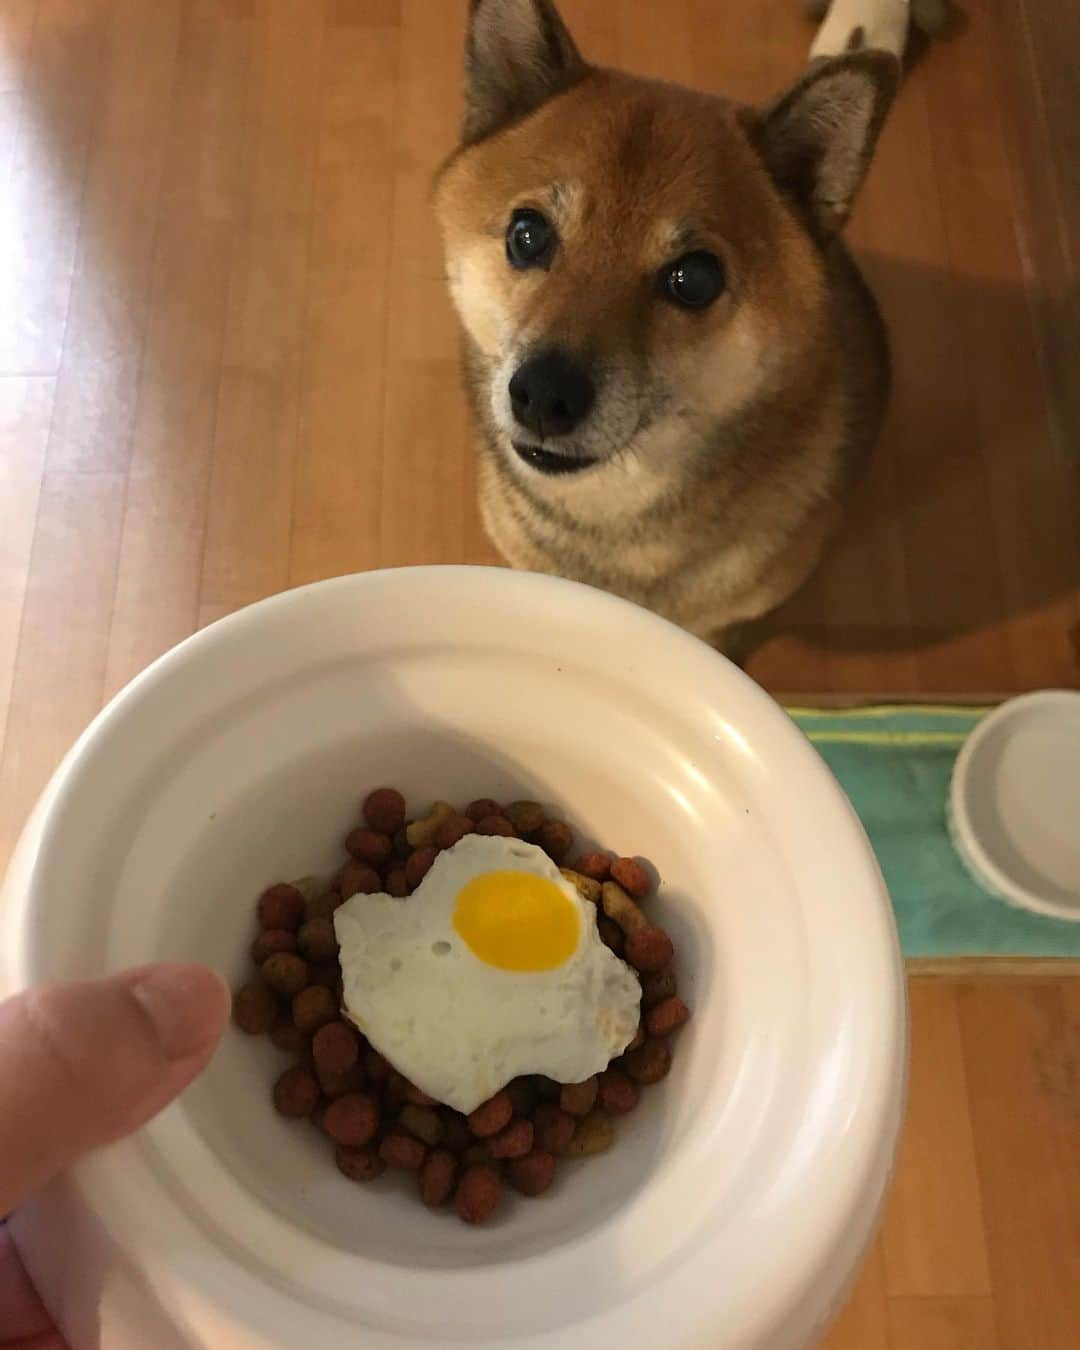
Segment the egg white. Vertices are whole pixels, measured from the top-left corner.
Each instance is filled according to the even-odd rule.
[[[468,1114],[519,1074],[541,1074],[561,1082],[579,1082],[604,1069],[635,1035],[640,1015],[640,985],[635,973],[600,941],[594,907],[582,898],[541,849],[518,840],[471,835],[440,855],[416,891],[406,900],[380,894],[355,896],[335,911],[346,1012],[374,1047],[415,1085],[437,1100]],[[529,872],[555,884],[577,910],[580,922],[577,946],[567,960],[553,970],[520,972],[500,969],[479,959],[452,925],[459,891],[477,875],[501,870]]]

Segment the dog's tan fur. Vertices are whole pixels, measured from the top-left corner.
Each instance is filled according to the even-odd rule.
[[[815,567],[839,516],[847,483],[875,437],[887,391],[887,348],[877,309],[837,236],[862,176],[894,80],[891,63],[872,55],[851,56],[809,76],[770,113],[756,113],[703,93],[584,66],[548,0],[473,0],[466,142],[440,175],[437,196],[452,294],[466,333],[468,381],[483,436],[480,504],[492,540],[512,565],[574,577],[631,598],[718,643],[791,596]],[[517,362],[538,344],[576,352],[601,376],[597,404],[577,440],[599,463],[581,473],[552,477],[530,470],[512,451],[502,391]],[[703,314],[681,311],[656,294],[657,271],[688,248],[709,248],[725,262],[728,290]],[[557,227],[560,248],[550,270],[516,271],[507,264],[503,239],[512,210],[525,206],[541,210]]]

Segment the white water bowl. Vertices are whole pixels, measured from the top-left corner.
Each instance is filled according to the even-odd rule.
[[[682,990],[695,1015],[679,1039],[673,1073],[624,1121],[610,1153],[565,1168],[547,1197],[513,1200],[490,1227],[468,1229],[450,1213],[431,1214],[387,1178],[366,1189],[341,1179],[316,1131],[275,1117],[268,1100],[277,1052],[230,1029],[207,1074],[138,1136],[91,1159],[15,1216],[14,1232],[29,1268],[76,1350],[241,1350],[429,1346],[781,1349],[810,1345],[844,1294],[872,1234],[894,1158],[905,1078],[906,1026],[902,971],[889,901],[866,838],[833,777],[783,712],[727,660],[653,615],[596,591],[551,578],[487,569],[423,568],[339,578],[263,602],[201,633],[163,658],[115,699],[68,756],[28,826],[8,878],[3,911],[3,987],[88,976],[159,958],[205,960],[235,982],[243,978],[256,895],[270,881],[331,869],[366,788],[394,782],[416,802],[530,796],[560,807],[585,840],[650,858],[663,880],[654,911],[676,940]]]
[[[951,782],[949,811],[952,839],[962,860],[983,888],[1011,904],[1050,917],[1080,922],[1080,692],[1045,689],[1008,700],[978,722],[958,755]]]

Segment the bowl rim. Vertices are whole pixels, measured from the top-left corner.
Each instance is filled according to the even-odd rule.
[[[842,1194],[837,1190],[827,1224],[828,1234],[818,1245],[819,1256],[841,1245],[855,1265],[870,1241],[895,1155],[906,1085],[906,1002],[899,951],[887,893],[877,863],[857,816],[827,766],[782,708],[747,676],[699,640],[628,601],[561,578],[508,571],[502,568],[435,565],[361,573],[314,583],[275,595],[226,617],[187,638],[134,678],[101,712],[65,758],[24,837],[21,867],[25,874],[24,903],[30,905],[37,864],[50,846],[50,837],[68,801],[80,788],[78,768],[98,742],[110,734],[112,720],[122,707],[156,682],[167,678],[194,653],[258,623],[314,594],[383,584],[392,576],[399,585],[420,574],[449,585],[480,578],[479,585],[512,588],[518,604],[522,593],[533,590],[533,599],[607,606],[630,622],[650,628],[654,639],[678,646],[700,664],[704,653],[736,688],[778,737],[782,736],[811,772],[833,818],[846,817],[845,837],[850,845],[849,865],[865,881],[864,894],[876,892],[880,967],[889,987],[880,987],[880,1011],[889,1021],[882,1031],[882,1044],[890,1045],[894,1067],[882,1076],[873,1125],[852,1141],[850,1180]],[[857,1194],[865,1201],[868,1177],[878,1177],[877,1204],[852,1213],[851,1197]],[[370,1344],[405,1344],[397,1339],[372,1340]],[[827,1318],[835,1308],[818,1309],[819,1320]],[[803,1269],[799,1275],[808,1279],[812,1272]],[[21,950],[24,964],[31,953]]]

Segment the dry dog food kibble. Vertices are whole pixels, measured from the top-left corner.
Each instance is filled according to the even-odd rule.
[[[489,1163],[490,1159],[485,1143],[473,1139],[469,1147],[462,1152],[461,1160],[465,1166],[470,1166]]]
[[[320,985],[326,988],[339,998],[342,990],[342,980],[340,967],[335,959],[321,964],[312,964],[309,968],[309,982],[313,985]]]
[[[424,1107],[428,1107],[436,1105],[434,1099],[413,1084],[406,1081],[404,1092],[406,1101],[415,1105]]]
[[[576,1124],[575,1118],[553,1103],[542,1102],[536,1109],[534,1116],[535,1142],[538,1148],[556,1155],[564,1154],[574,1132]]]
[[[627,1075],[616,1069],[609,1069],[600,1075],[599,1093],[600,1101],[605,1110],[616,1115],[626,1114],[637,1106],[640,1098],[639,1088]]]
[[[590,1156],[607,1150],[614,1142],[614,1129],[609,1115],[600,1109],[591,1113],[579,1123],[566,1150],[567,1156],[574,1157]]]
[[[571,848],[573,837],[569,826],[558,820],[550,819],[544,821],[537,834],[537,844],[557,863],[561,862]]]
[[[533,801],[519,801],[510,804],[505,810],[505,814],[521,837],[527,839],[538,831],[544,823],[546,816],[544,809],[540,804]]]
[[[258,906],[258,918],[263,930],[294,930],[298,928],[304,916],[305,901],[301,892],[292,884],[281,883],[272,886],[262,894]]]
[[[516,837],[517,833],[513,825],[506,817],[499,815],[492,815],[481,818],[476,825],[475,831],[478,835],[487,836]]]
[[[560,868],[561,875],[573,885],[583,899],[594,905],[599,905],[602,897],[602,888],[601,883],[595,880],[568,868]]]
[[[343,902],[343,897],[337,892],[330,889],[320,894],[314,895],[306,902],[305,919],[324,918],[332,918],[334,912]]]
[[[358,1033],[345,1021],[335,1021],[326,1024],[315,1033],[312,1042],[312,1051],[316,1065],[321,1069],[329,1073],[343,1074],[354,1068],[358,1064],[360,1048]]]
[[[468,1167],[461,1179],[455,1195],[455,1203],[458,1214],[467,1223],[475,1224],[484,1222],[491,1217],[498,1205],[501,1197],[501,1182],[499,1172],[491,1165],[481,1164]]]
[[[437,856],[437,852],[434,848],[423,846],[417,848],[408,859],[405,865],[405,873],[406,881],[410,891],[415,890],[432,866]]]
[[[298,930],[297,939],[300,953],[310,961],[317,964],[331,962],[337,957],[338,950],[333,921],[327,917],[318,917],[306,920]]]
[[[543,1194],[551,1185],[554,1179],[556,1168],[556,1159],[553,1154],[537,1149],[522,1157],[510,1161],[506,1170],[507,1179],[514,1188],[524,1195],[534,1197]]]
[[[331,1101],[323,1116],[323,1128],[340,1145],[357,1148],[369,1143],[376,1133],[379,1125],[379,1113],[377,1105],[371,1097],[361,1093],[350,1093]]]
[[[468,816],[453,814],[444,820],[435,831],[433,840],[434,846],[441,850],[450,848],[462,838],[474,832],[474,823]]]
[[[603,883],[601,889],[601,906],[606,916],[618,925],[621,931],[628,936],[650,926],[648,918],[638,905],[618,883],[610,880]]]
[[[637,860],[629,858],[618,858],[611,864],[610,871],[611,878],[627,892],[633,899],[640,899],[647,895],[650,888],[650,880],[644,867]]]
[[[396,898],[404,898],[410,894],[410,887],[406,867],[398,866],[388,870],[385,879],[385,889],[388,894]]]
[[[339,1145],[335,1151],[335,1162],[341,1172],[352,1181],[361,1182],[372,1182],[384,1173],[386,1165],[373,1147],[353,1148]]]
[[[406,827],[406,843],[414,849],[431,847],[435,846],[435,837],[441,826],[456,814],[453,807],[448,802],[440,801],[435,803],[431,811],[427,816],[409,823]]]
[[[624,947],[624,939],[622,931],[616,923],[605,915],[600,914],[597,921],[598,931],[602,941],[617,955],[621,955]]]
[[[447,1149],[455,1154],[463,1154],[474,1142],[474,1136],[469,1128],[467,1118],[459,1113],[448,1108],[444,1108],[440,1113],[440,1117],[443,1123],[444,1130],[442,1143]]]
[[[338,1018],[339,1012],[338,1000],[333,991],[325,986],[312,984],[295,995],[292,1004],[292,1016],[297,1027],[302,1031],[313,1034],[322,1026]]]
[[[248,984],[239,989],[233,998],[233,1015],[236,1025],[243,1031],[249,1034],[264,1034],[272,1029],[276,1020],[278,1011],[277,1002],[271,989],[261,984]]]
[[[664,1040],[646,1040],[642,1046],[624,1055],[623,1060],[627,1073],[640,1085],[651,1085],[658,1082],[668,1074],[671,1064],[671,1049]]]
[[[296,1026],[291,1019],[277,1020],[270,1034],[271,1041],[277,1048],[287,1053],[298,1056],[302,1055],[308,1048],[310,1043],[310,1038]]]
[[[661,1002],[648,1011],[646,1018],[646,1028],[649,1035],[656,1037],[668,1035],[686,1023],[689,1018],[689,1010],[679,997],[671,997]]]
[[[630,933],[626,941],[625,953],[627,961],[640,972],[656,972],[661,970],[672,961],[674,954],[673,946],[669,937],[662,929],[649,926]]]
[[[534,1126],[531,1121],[524,1119],[511,1120],[508,1125],[496,1134],[487,1139],[488,1152],[493,1159],[509,1159],[523,1156],[532,1150],[534,1137]]]
[[[372,1048],[367,1048],[364,1053],[363,1066],[365,1075],[369,1081],[376,1083],[383,1083],[388,1079],[391,1073],[391,1067],[384,1057]]]
[[[281,1114],[287,1117],[308,1117],[319,1103],[321,1094],[319,1084],[313,1074],[307,1068],[297,1065],[283,1072],[275,1084],[273,1092],[274,1105]]]
[[[357,1091],[364,1086],[362,1074],[355,1069],[337,1073],[315,1064],[315,1072],[323,1096],[329,1101]]]
[[[442,1142],[445,1131],[445,1126],[442,1119],[434,1109],[409,1102],[400,1110],[399,1123],[404,1129],[430,1147],[436,1147]]]
[[[536,1080],[532,1078],[524,1077],[512,1080],[504,1090],[510,1098],[513,1116],[530,1118],[536,1105],[540,1098]]]
[[[272,929],[262,932],[254,941],[251,948],[252,962],[259,967],[273,954],[296,952],[297,940],[295,933],[284,929]]]
[[[389,858],[392,848],[392,840],[389,834],[361,827],[350,832],[345,841],[346,849],[353,858],[377,868]]]
[[[420,1201],[432,1210],[449,1205],[468,1224],[485,1223],[500,1206],[504,1179],[520,1196],[539,1197],[555,1184],[561,1160],[601,1155],[615,1143],[614,1119],[635,1109],[643,1089],[662,1080],[671,1068],[673,1036],[691,1015],[678,993],[671,939],[647,911],[653,884],[648,868],[632,857],[594,850],[575,855],[572,829],[538,802],[477,798],[462,809],[441,801],[411,821],[403,794],[385,786],[366,796],[336,877],[274,884],[257,897],[258,930],[249,950],[256,977],[236,990],[233,1020],[246,1034],[265,1034],[293,1062],[276,1076],[269,1094],[275,1111],[291,1120],[310,1122],[334,1143],[333,1160],[344,1179],[365,1184],[413,1173]],[[402,1074],[361,1033],[342,1010],[342,978],[334,919],[335,909],[355,896],[385,892],[406,904],[441,853],[469,835],[522,839],[546,852],[594,913],[599,939],[637,972],[641,990],[641,1021],[633,1039],[603,1072],[580,1083],[560,1083],[537,1074],[514,1079],[467,1116],[438,1102]]]
[[[296,995],[309,984],[309,968],[306,961],[294,953],[280,952],[269,957],[262,965],[261,974],[266,984],[275,991],[284,995]]]
[[[505,1090],[500,1092],[479,1107],[468,1116],[468,1124],[474,1135],[482,1138],[497,1133],[509,1123],[513,1113],[512,1101]]]
[[[481,798],[473,801],[465,808],[464,815],[475,823],[492,816],[497,816],[501,814],[502,809],[499,803],[489,798]]]
[[[426,1156],[426,1146],[415,1138],[403,1133],[391,1133],[384,1137],[379,1147],[380,1157],[390,1166],[417,1172],[422,1166]]]
[[[421,1169],[419,1182],[421,1198],[424,1204],[430,1207],[437,1207],[445,1203],[453,1193],[457,1169],[457,1158],[450,1152],[443,1149],[435,1149],[426,1158]]]
[[[642,1000],[642,1007],[647,1010],[675,995],[677,991],[677,985],[673,967],[670,965],[658,971],[641,974]]]
[[[342,901],[346,900],[359,893],[372,894],[379,892],[382,888],[382,882],[378,872],[370,864],[353,859],[344,866],[339,877],[338,886]]]
[[[363,804],[362,813],[367,824],[374,830],[391,835],[403,826],[406,818],[406,803],[401,793],[392,788],[381,788],[369,793]]]
[[[599,1090],[599,1080],[595,1076],[580,1083],[564,1085],[561,1090],[559,1106],[564,1112],[576,1116],[586,1116],[595,1106]]]
[[[573,869],[583,875],[601,883],[610,877],[612,865],[612,856],[604,852],[591,852],[581,855],[573,865]]]
[[[399,1112],[406,1102],[406,1092],[407,1082],[404,1077],[392,1069],[384,1087],[384,1101],[387,1108],[393,1112]]]

